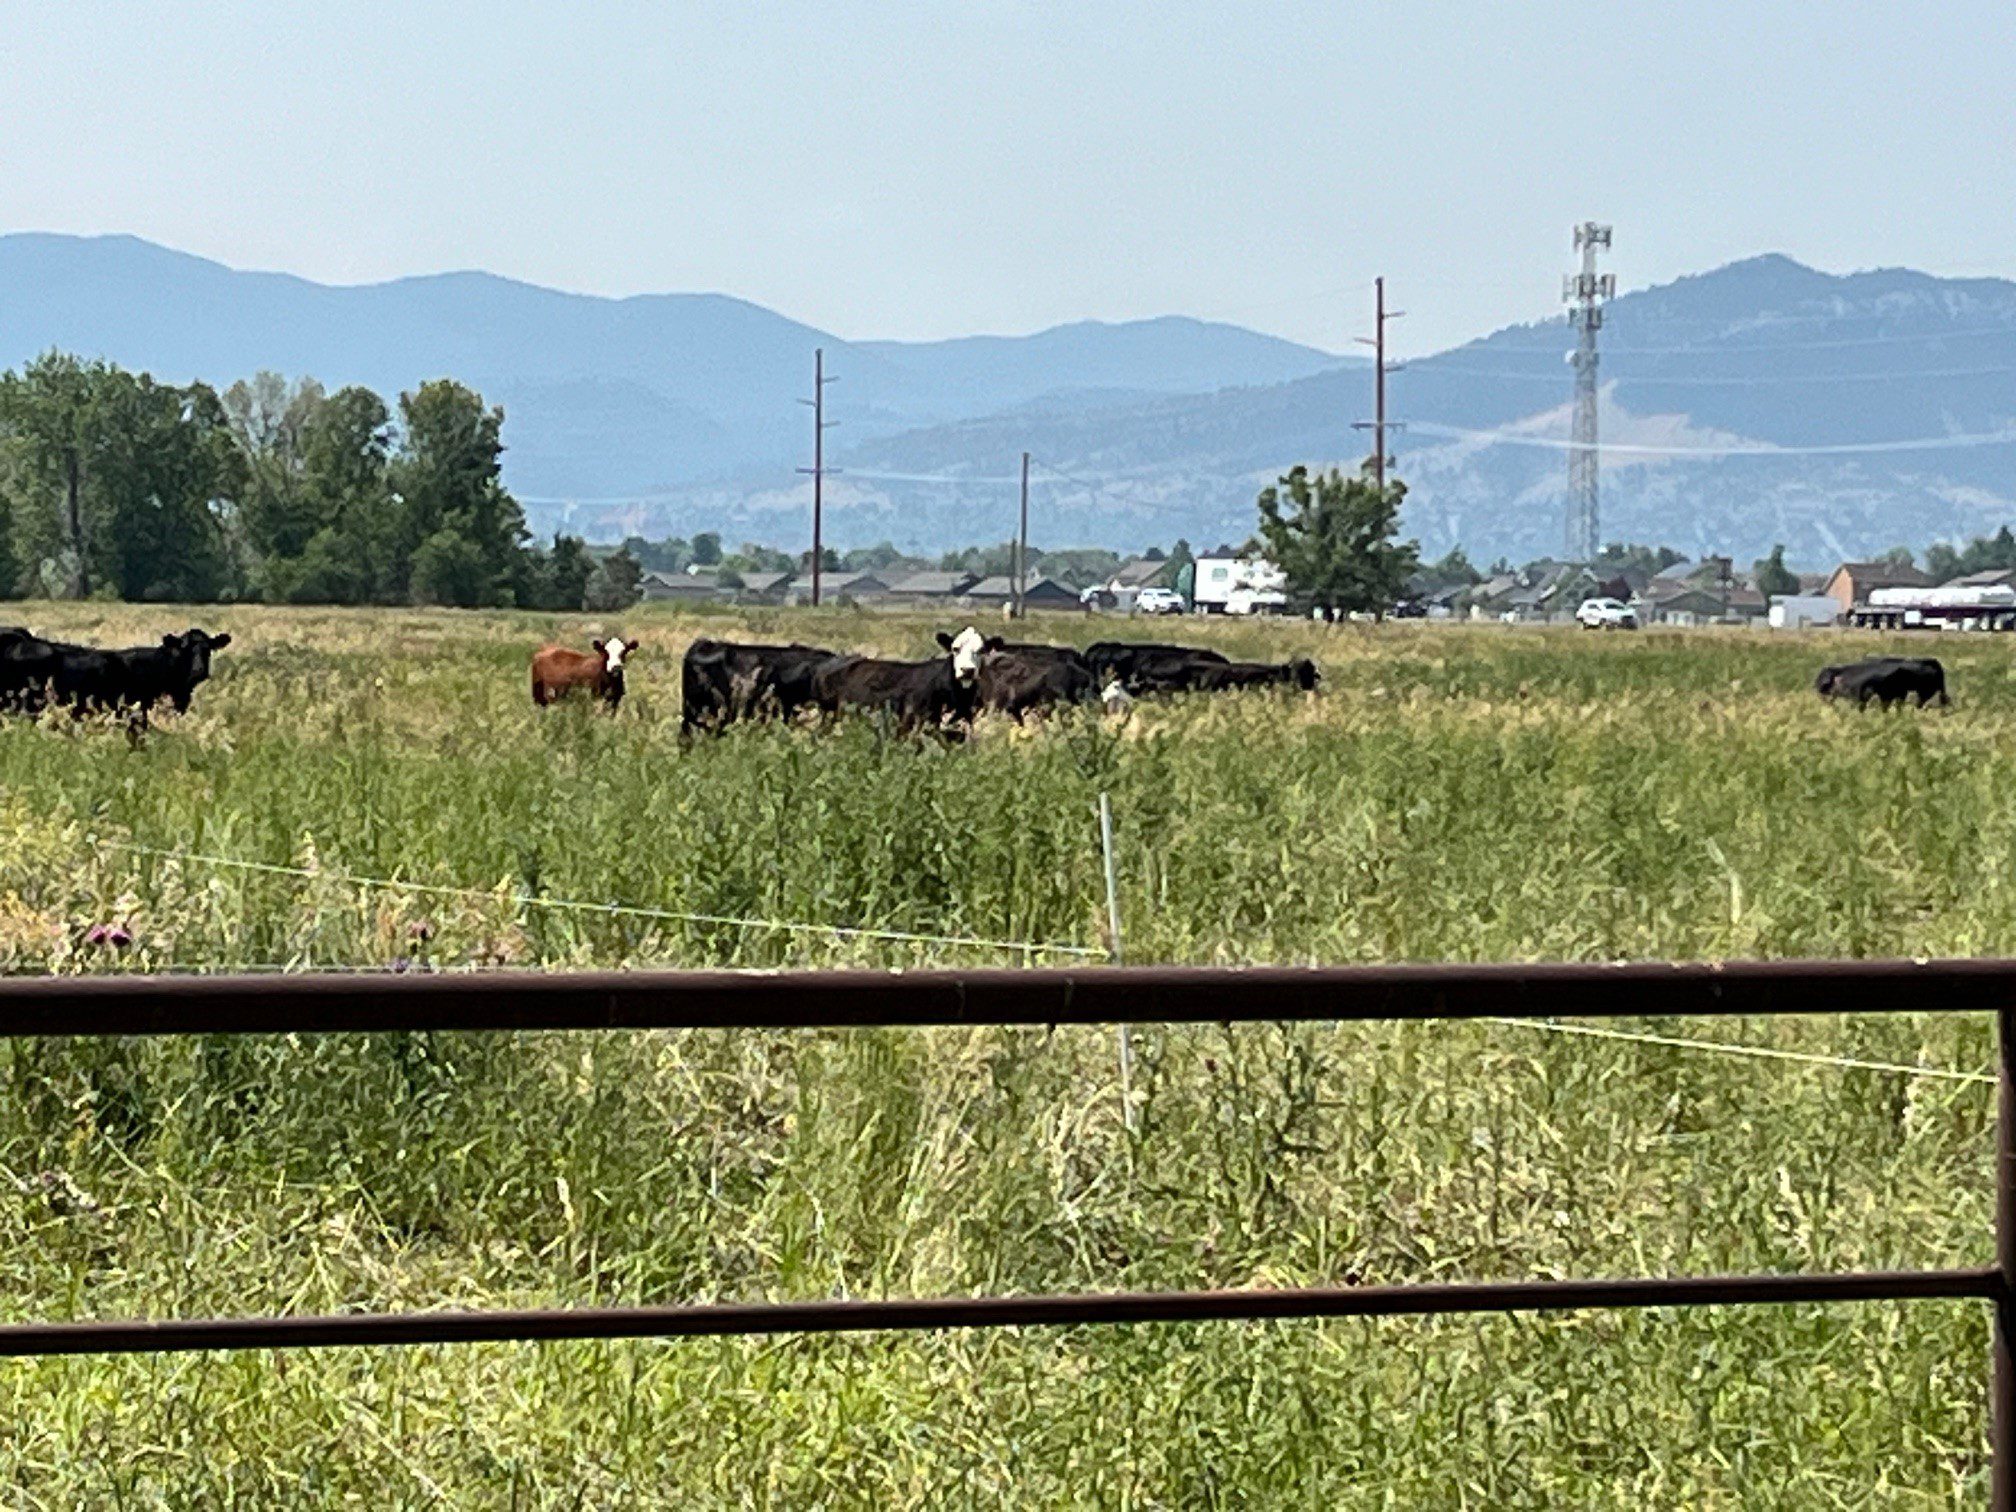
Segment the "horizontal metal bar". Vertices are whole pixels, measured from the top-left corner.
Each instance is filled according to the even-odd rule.
[[[513,1030],[1147,1023],[1792,1014],[1989,1010],[2016,997],[2016,960],[1814,961],[1674,964],[1192,968],[1127,967],[821,972],[380,973],[195,977],[102,976],[0,980],[0,1036],[456,1030]]]
[[[473,1312],[455,1311],[145,1322],[127,1321],[22,1324],[0,1327],[0,1357],[624,1338],[754,1335],[1440,1315],[1554,1310],[1994,1298],[1999,1284],[1996,1270],[1968,1270],[1452,1284],[1309,1289],[1203,1291]]]

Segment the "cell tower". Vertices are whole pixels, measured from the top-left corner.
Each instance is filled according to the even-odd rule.
[[[1597,334],[1602,324],[1602,303],[1615,293],[1615,274],[1597,272],[1597,253],[1611,246],[1612,227],[1587,221],[1574,229],[1574,245],[1581,253],[1581,271],[1563,276],[1563,298],[1570,306],[1568,319],[1578,333],[1578,345],[1571,358],[1576,374],[1565,532],[1566,555],[1570,561],[1592,562],[1600,550],[1598,499],[1598,363]]]

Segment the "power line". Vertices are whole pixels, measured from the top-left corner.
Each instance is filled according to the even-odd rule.
[[[1833,372],[1814,374],[1778,374],[1733,376],[1661,375],[1628,372],[1621,375],[1612,370],[1609,382],[1651,386],[1745,387],[1850,383],[1904,383],[1933,379],[1995,376],[2016,373],[2016,363],[1971,368],[1895,370],[1872,373]],[[1519,372],[1466,367],[1427,359],[1415,365],[1429,375],[1456,374],[1486,378],[1554,384],[1559,382],[1558,374]]]
[[[1877,442],[1827,444],[1807,446],[1780,446],[1767,443],[1682,447],[1605,443],[1602,451],[1633,455],[1685,457],[1718,457],[1735,456],[1790,457],[1817,455],[1847,455],[1940,450],[2016,443],[2016,428],[1993,432],[1968,433]],[[1489,441],[1500,444],[1572,452],[1585,445],[1581,441],[1550,438],[1512,431],[1469,428],[1416,420],[1410,428],[1421,433],[1459,440]]]

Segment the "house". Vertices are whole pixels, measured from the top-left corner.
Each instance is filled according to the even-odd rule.
[[[1103,585],[1113,592],[1130,589],[1135,590],[1163,582],[1173,564],[1170,559],[1155,559],[1137,557],[1119,565]]]
[[[1866,603],[1873,590],[1889,587],[1931,587],[1931,578],[1914,567],[1887,562],[1849,562],[1840,564],[1829,577],[1822,591],[1836,600],[1844,617],[1857,605]]]
[[[1038,577],[1028,582],[1022,596],[1025,609],[1053,610],[1064,609],[1078,610],[1084,607],[1077,593],[1050,577]],[[1015,598],[1013,578],[996,575],[971,584],[960,596],[961,601],[976,608],[1004,608],[1013,604]]]
[[[921,571],[891,580],[887,588],[887,598],[893,604],[910,604],[954,601],[967,592],[979,579],[978,575],[967,571]]]
[[[1722,617],[1724,607],[1721,594],[1710,589],[1675,582],[1659,583],[1655,581],[1637,607],[1640,618],[1646,623],[1685,626],[1712,624]]]
[[[738,592],[740,600],[747,603],[781,604],[796,577],[795,573],[788,571],[770,571],[766,572],[749,572],[741,575],[742,585]]]
[[[888,597],[888,584],[874,573],[864,572],[821,572],[819,580],[819,601],[823,605],[883,602]],[[813,578],[809,570],[795,578],[786,592],[786,601],[794,605],[809,605],[812,601]]]
[[[726,597],[726,592],[713,576],[701,576],[683,572],[654,572],[644,573],[639,584],[641,598],[648,602],[702,602],[719,601]]]
[[[1959,576],[1940,586],[1955,587],[1993,587],[2016,586],[2016,569],[1989,569]]]

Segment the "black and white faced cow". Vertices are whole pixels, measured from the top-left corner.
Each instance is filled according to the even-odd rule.
[[[912,733],[923,729],[959,732],[971,722],[978,700],[979,674],[990,641],[970,625],[955,636],[941,632],[936,636],[944,655],[918,662],[893,661],[859,656],[842,656],[820,665],[813,675],[813,696],[822,712],[831,715],[851,710],[884,713],[892,718],[899,733]]]

